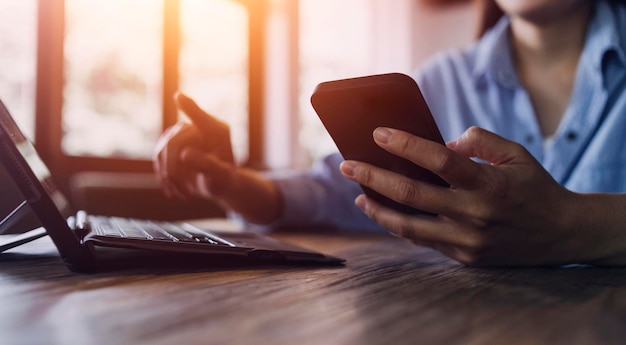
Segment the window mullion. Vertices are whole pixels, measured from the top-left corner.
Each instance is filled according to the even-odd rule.
[[[266,167],[265,142],[264,130],[265,122],[264,112],[265,104],[265,71],[267,11],[267,0],[248,1],[249,21],[248,33],[249,47],[249,68],[248,72],[249,78],[249,151],[248,162],[245,164],[251,168],[262,169]]]
[[[179,65],[180,43],[180,0],[164,0],[163,13],[163,18],[164,22],[163,29],[163,98],[162,102],[163,108],[163,130],[177,122],[177,110],[172,95],[177,91],[179,82]]]
[[[63,64],[64,20],[64,0],[39,0],[38,5],[37,69],[35,136],[34,140],[41,155],[48,163],[53,171],[63,164],[60,145],[62,136],[62,121],[61,117],[63,97]]]

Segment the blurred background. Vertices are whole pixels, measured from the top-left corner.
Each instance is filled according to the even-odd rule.
[[[90,212],[147,218],[178,219],[222,215],[222,211],[210,202],[193,200],[184,202],[164,198],[154,179],[150,160],[154,144],[160,133],[180,118],[170,97],[177,89],[189,94],[208,112],[230,124],[238,162],[259,169],[282,169],[307,168],[315,159],[336,150],[310,105],[309,98],[316,85],[327,80],[390,72],[414,73],[422,63],[438,51],[465,46],[475,39],[476,12],[470,0],[56,0],[0,0],[0,97],[51,169],[57,183],[76,207]],[[21,201],[13,183],[0,170],[0,218]]]

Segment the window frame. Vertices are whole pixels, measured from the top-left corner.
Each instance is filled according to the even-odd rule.
[[[68,180],[74,174],[85,171],[118,172],[153,172],[153,166],[150,160],[71,156],[63,153],[61,145],[63,136],[62,121],[64,74],[65,0],[38,0],[37,19],[37,54],[35,104],[35,145],[55,176],[59,176],[61,186],[67,186]],[[249,17],[248,36],[248,72],[249,84],[248,88],[249,102],[248,112],[249,122],[249,149],[247,165],[257,168],[265,167],[264,133],[263,126],[264,121],[265,49],[268,0],[231,0],[241,3],[247,8]],[[162,116],[163,130],[172,125],[178,120],[178,114],[171,95],[178,89],[180,39],[179,14],[179,0],[163,0],[163,67]]]

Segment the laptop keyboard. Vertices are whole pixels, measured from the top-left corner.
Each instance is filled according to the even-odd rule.
[[[181,225],[168,222],[144,220],[118,217],[98,216],[90,216],[90,225],[92,229],[97,235],[104,236],[111,236],[127,238],[181,242],[191,242],[234,247],[236,245],[214,234],[185,223]]]

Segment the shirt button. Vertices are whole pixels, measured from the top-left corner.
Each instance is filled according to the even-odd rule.
[[[577,139],[578,135],[576,132],[572,131],[571,131],[566,134],[566,139],[569,141],[573,141]]]
[[[511,73],[503,71],[499,71],[498,76],[500,80],[501,83],[506,87],[514,87],[515,85],[515,79],[513,75]]]
[[[532,135],[527,135],[525,139],[525,142],[528,144],[532,144],[534,141],[534,136]]]

